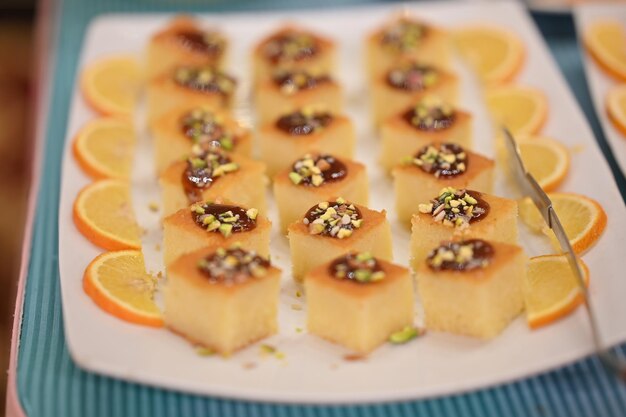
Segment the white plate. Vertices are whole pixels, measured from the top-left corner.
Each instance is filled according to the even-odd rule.
[[[470,390],[517,379],[571,362],[593,351],[583,310],[551,326],[530,332],[523,318],[514,321],[499,337],[488,342],[434,332],[404,346],[383,346],[364,361],[344,361],[345,350],[307,334],[298,334],[295,329],[304,325],[305,312],[291,309],[292,304],[301,304],[289,275],[288,247],[286,238],[273,234],[272,256],[284,271],[280,315],[281,334],[266,340],[286,355],[285,360],[261,356],[258,343],[226,360],[218,357],[199,357],[186,341],[169,332],[127,324],[101,311],[81,290],[82,270],[101,251],[87,242],[72,224],[70,207],[78,191],[89,182],[71,156],[71,138],[84,123],[94,117],[75,88],[66,140],[59,224],[60,236],[60,265],[65,332],[72,358],[85,369],[119,378],[195,393],[268,401],[325,403],[382,401],[428,397]],[[626,213],[612,176],[574,99],[526,12],[517,3],[449,3],[407,5],[418,15],[448,28],[479,21],[502,25],[520,35],[528,49],[527,62],[519,78],[522,83],[541,88],[549,97],[551,113],[544,131],[580,151],[573,153],[572,170],[562,189],[582,193],[599,200],[608,212],[609,222],[604,236],[585,258],[592,272],[591,292],[596,303],[603,338],[608,345],[626,340],[626,321],[614,319],[626,316],[626,282],[623,278],[623,232],[626,228]],[[359,147],[358,158],[368,164],[373,208],[387,208],[393,226],[395,261],[407,265],[409,234],[395,220],[390,182],[375,165],[378,143],[370,129],[361,54],[363,36],[391,16],[401,6],[380,6],[326,11],[201,15],[208,22],[214,22],[230,36],[234,51],[230,68],[243,80],[248,69],[247,54],[255,40],[290,19],[335,38],[341,46],[339,77],[348,90],[348,112],[358,127]],[[140,54],[150,34],[165,25],[170,15],[105,15],[91,23],[82,51],[81,66],[109,53],[132,52]],[[159,199],[154,178],[150,171],[150,140],[143,138],[134,183],[135,207],[143,225],[151,230],[148,240],[158,238],[158,216],[146,209],[150,199]],[[475,135],[477,150],[493,156],[493,134],[476,81],[458,62],[456,68],[463,80],[462,107],[472,110],[476,118]],[[547,251],[544,241],[523,234],[523,244],[532,256]],[[149,268],[160,268],[160,253],[154,250],[154,242],[143,242]],[[512,196],[498,180],[497,194]],[[271,199],[271,218],[277,220]]]
[[[620,5],[583,5],[576,7],[574,12],[577,32],[580,43],[585,71],[595,109],[607,139],[614,155],[622,171],[626,176],[626,135],[619,132],[609,118],[605,106],[607,94],[612,87],[617,85],[621,82],[605,73],[584,47],[583,42],[583,34],[588,25],[599,19],[616,19],[620,21],[626,26],[626,4]]]

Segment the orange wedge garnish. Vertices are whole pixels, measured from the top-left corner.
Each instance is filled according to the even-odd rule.
[[[488,88],[486,92],[486,98],[487,106],[495,122],[499,125],[506,126],[514,136],[525,134],[530,135],[538,133],[547,119],[548,109],[548,104],[546,96],[539,90],[529,87],[511,85]]]
[[[599,239],[607,224],[607,216],[601,205],[593,199],[575,193],[547,193],[552,202],[554,209],[562,224],[573,248],[576,253],[580,254],[587,250]],[[519,205],[519,213],[521,218],[532,230],[543,233],[549,236],[555,249],[560,250],[559,244],[550,228],[546,225],[538,210],[529,199],[523,199]]]
[[[144,259],[141,251],[131,250],[104,253],[93,260],[85,271],[83,282],[84,290],[100,308],[113,315],[128,322],[150,326],[159,327],[163,325],[161,314],[153,299],[156,286],[156,279],[145,271]]]
[[[136,222],[131,203],[129,183],[117,180],[99,180],[86,187],[78,194],[73,207],[73,219],[79,231],[93,243],[107,250],[136,249],[141,248],[140,235],[140,229]]]
[[[565,255],[546,255],[531,258],[528,265],[527,278],[525,282],[525,301],[527,322],[531,328],[536,328],[550,323],[569,314],[577,308],[584,300],[578,281],[571,268]],[[583,261],[579,259],[585,282],[589,286],[589,270]]]
[[[497,84],[512,80],[517,73],[523,66],[525,51],[522,41],[514,34],[500,28],[485,26],[475,26],[461,29],[455,32],[455,42],[459,50],[464,57],[475,70],[480,78],[487,84]]]
[[[615,86],[610,89],[607,95],[606,102],[607,112],[614,125],[622,134],[626,136],[626,83],[621,85]]]
[[[73,146],[74,155],[81,168],[88,174],[94,178],[99,179],[107,178],[128,179],[131,172],[133,156],[136,142],[136,136],[132,125],[129,121],[112,118],[95,119],[82,128],[75,138]]]
[[[601,67],[609,74],[618,79],[626,80],[626,29],[622,23],[616,20],[598,20],[588,26],[585,30],[583,38],[584,43],[587,49]]]
[[[135,107],[142,80],[141,75],[141,68],[137,59],[131,56],[117,56],[99,60],[91,64],[83,70],[81,78],[81,89],[84,97],[91,107],[102,114],[125,117],[131,117]]]
[[[537,181],[542,188],[547,192],[555,190],[563,181],[568,173],[570,162],[570,156],[566,147],[556,140],[544,137],[532,137],[524,136],[518,138],[517,141],[525,166]]]

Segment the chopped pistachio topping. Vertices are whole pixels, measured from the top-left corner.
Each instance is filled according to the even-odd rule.
[[[278,86],[280,92],[286,95],[293,95],[300,91],[314,88],[321,83],[325,83],[330,81],[330,77],[326,75],[321,75],[317,76],[305,70],[294,70],[290,71],[280,70],[274,74],[273,79],[274,83]]]
[[[201,108],[195,108],[181,118],[180,123],[183,134],[192,140],[194,144],[199,144],[207,147],[216,147],[228,152],[233,150],[237,140],[233,133],[228,131],[224,123],[223,117],[205,109]]]
[[[196,223],[210,232],[219,232],[225,237],[229,237],[233,233],[242,232],[253,229],[256,225],[256,219],[258,215],[258,210],[254,208],[246,210],[238,206],[227,205],[208,202],[195,203],[189,206]]]
[[[418,46],[427,33],[427,27],[416,21],[405,18],[403,18],[386,28],[382,35],[381,41],[383,46],[392,51],[397,52],[404,52],[412,49]]]
[[[464,189],[458,190],[452,187],[447,187],[442,189],[438,197],[427,203],[420,204],[418,207],[419,212],[425,214],[431,214],[435,222],[441,223],[446,226],[462,229],[468,227],[471,222],[481,219],[488,214],[489,206],[487,202],[481,199],[479,203],[479,193],[468,191]]]
[[[408,342],[416,338],[422,334],[421,330],[413,326],[407,326],[402,329],[391,334],[389,338],[389,342],[393,344],[403,344]]]
[[[400,64],[400,65],[389,70],[387,74],[387,83],[392,87],[411,92],[427,90],[437,84],[440,77],[439,72],[436,68],[424,65],[414,62]]]
[[[192,89],[204,92],[218,93],[224,95],[231,95],[234,91],[236,86],[236,82],[234,78],[224,73],[217,69],[210,66],[203,66],[201,67],[179,67],[174,74],[174,81],[180,85]]]
[[[482,240],[475,239],[456,242],[446,242],[436,248],[428,255],[427,260],[429,267],[435,270],[439,270],[444,269],[462,271],[470,270],[478,268],[483,268],[489,265],[492,256],[494,252],[493,247],[488,243]]]
[[[404,116],[407,121],[413,126],[421,130],[437,131],[446,129],[453,125],[456,115],[455,110],[448,104],[441,101],[438,97],[428,96],[419,101],[414,108],[410,109]]]
[[[362,224],[362,220],[360,211],[355,205],[347,202],[341,198],[337,198],[335,202],[322,202],[310,209],[303,220],[303,223],[308,226],[309,233],[316,235],[325,235],[341,239],[351,236],[354,230],[360,228]]]
[[[318,155],[307,154],[298,160],[292,165],[292,170],[288,175],[293,184],[298,185],[306,185],[318,187],[327,182],[339,180],[347,175],[347,167],[340,161],[334,157],[326,154]]]
[[[301,136],[308,135],[322,131],[325,128],[333,121],[334,116],[327,112],[321,109],[309,106],[308,106],[294,112],[281,116],[276,122],[276,127],[281,130],[294,136]]]
[[[201,188],[206,186],[214,179],[239,170],[239,165],[224,154],[216,150],[207,150],[197,153],[193,153],[187,160],[190,174],[197,178],[196,186]]]
[[[313,35],[308,33],[292,30],[287,30],[279,33],[270,38],[264,46],[263,51],[264,55],[271,61],[275,63],[293,61],[298,61],[315,55],[319,49],[318,43]]]
[[[351,253],[343,256],[333,261],[330,267],[330,275],[338,279],[346,279],[353,280],[360,283],[367,283],[380,281],[385,278],[385,273],[376,258],[371,254],[367,252]]]
[[[420,168],[425,172],[432,174],[435,178],[444,177],[450,177],[457,176],[464,173],[467,169],[468,162],[467,158],[467,154],[461,146],[454,144],[443,143],[438,145],[428,145],[421,149],[413,158],[409,158],[407,162]]]
[[[256,252],[247,250],[242,248],[238,245],[234,245],[227,249],[223,248],[219,248],[212,254],[207,257],[200,260],[197,266],[199,270],[207,275],[211,283],[222,283],[226,285],[234,285],[242,283],[251,278],[259,278],[265,276],[270,268],[270,264],[268,260],[256,254]]]

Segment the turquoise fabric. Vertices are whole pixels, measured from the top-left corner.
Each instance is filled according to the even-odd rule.
[[[308,5],[280,0],[234,2],[224,1],[173,1],[155,0],[66,0],[62,3],[55,63],[50,79],[53,83],[43,162],[24,305],[18,363],[17,384],[19,398],[28,416],[82,417],[133,416],[159,417],[164,416],[340,416],[500,416],[626,416],[626,388],[604,372],[596,358],[588,359],[556,371],[518,382],[469,394],[431,400],[364,406],[306,406],[265,404],[187,395],[125,382],[85,372],[75,366],[69,356],[63,332],[58,270],[58,211],[61,161],[72,85],[84,33],[89,21],[95,16],[107,12],[129,12],[182,10],[199,11],[273,9]],[[570,17],[536,17],[589,120],[618,180],[623,197],[626,193],[626,182],[611,156],[593,111],[581,67],[580,55]],[[338,2],[330,0],[307,1],[309,6],[335,6]],[[343,0],[342,5],[353,3]]]

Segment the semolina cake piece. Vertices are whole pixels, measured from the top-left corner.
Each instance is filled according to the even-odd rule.
[[[478,154],[464,149],[459,145],[448,143],[426,145],[415,154],[411,155],[402,163],[393,168],[392,173],[394,184],[397,216],[403,224],[410,226],[412,215],[418,212],[419,204],[426,202],[444,188],[451,187],[458,189],[469,189],[487,193],[492,193],[494,178],[494,161]]]
[[[278,329],[277,315],[281,271],[270,264],[269,260],[245,249],[236,246],[228,248],[216,248],[203,249],[181,256],[169,266],[167,281],[163,289],[164,311],[164,320],[167,327],[195,344],[214,350],[223,355],[228,355],[259,340],[276,333]]]
[[[308,209],[321,201],[327,201],[342,196],[347,200],[367,207],[369,196],[366,166],[358,162],[324,153],[316,153],[314,154],[307,154],[295,161],[292,166],[275,176],[273,184],[274,194],[278,208],[282,232],[286,233],[289,225],[301,218]]]
[[[524,308],[523,285],[526,273],[526,256],[519,246],[498,242],[475,239],[452,242],[445,242],[433,248],[426,261],[421,264],[416,273],[417,285],[424,310],[426,327],[430,330],[447,332],[486,339],[496,337]]]
[[[418,207],[419,212],[413,215],[411,222],[412,226],[410,249],[412,266],[415,270],[423,262],[430,251],[442,241],[458,238],[468,238],[473,237],[513,244],[517,244],[518,238],[518,228],[517,224],[518,210],[517,201],[470,190],[448,187],[441,190],[440,194],[429,202],[422,203]]]
[[[353,252],[338,257],[315,268],[307,274],[304,280],[307,305],[307,328],[310,333],[339,344],[359,354],[367,354],[389,339],[390,335],[412,324],[414,311],[414,295],[412,279],[408,269],[374,257],[368,253],[357,253]]]
[[[293,25],[286,25],[259,42],[254,49],[252,58],[253,66],[253,78],[255,84],[270,78],[279,69],[290,70],[305,70],[317,73],[332,73],[335,65],[336,46],[333,41],[306,29]]]
[[[268,218],[260,214],[256,208],[246,208],[224,201],[215,202],[205,201],[192,204],[189,208],[183,208],[163,220],[163,244],[164,264],[167,266],[182,255],[202,248],[213,247],[228,247],[236,243],[240,244],[242,248],[254,251],[264,257],[269,257],[269,251],[271,224]]]
[[[407,60],[394,65],[384,72],[373,79],[371,88],[372,96],[372,112],[376,127],[390,117],[406,110],[426,96],[434,96],[439,98],[444,102],[454,105],[458,102],[459,79],[455,75],[442,69],[413,60]]]
[[[159,76],[153,79],[148,83],[147,92],[148,122],[152,123],[170,111],[177,108],[194,105],[203,106],[213,110],[231,110],[237,82],[235,78],[220,70],[210,66],[179,66],[171,72]]]
[[[297,281],[301,281],[310,270],[319,265],[351,251],[369,252],[374,256],[383,260],[392,260],[392,242],[390,225],[387,220],[385,211],[379,212],[347,201],[340,197],[335,200],[321,202],[308,210],[299,220],[288,227],[288,235],[291,257],[293,278]]]
[[[414,59],[426,64],[442,68],[447,68],[450,62],[451,48],[449,37],[447,32],[435,26],[419,20],[411,16],[401,15],[391,20],[366,38],[366,65],[371,80],[383,73],[398,62],[404,59]]]
[[[252,136],[250,131],[224,111],[211,109],[203,106],[185,106],[174,110],[161,117],[151,125],[151,130],[154,144],[156,169],[159,174],[171,164],[182,160],[191,153],[194,145],[204,148],[217,148],[227,153],[238,153],[245,156],[250,157],[252,152]]]
[[[307,153],[323,151],[338,157],[352,158],[355,151],[356,139],[354,126],[347,116],[332,114],[322,109],[311,107],[307,107],[282,116],[274,122],[263,125],[259,130],[258,135],[260,144],[261,158],[267,165],[268,175],[272,178],[279,172],[290,167],[294,161]]]
[[[196,202],[223,199],[247,207],[254,207],[262,214],[266,213],[266,189],[265,164],[252,160],[236,154],[227,154],[216,149],[208,149],[196,154],[192,154],[187,160],[172,164],[160,175],[159,181],[161,185],[164,217],[169,215]]]
[[[472,118],[470,114],[455,108],[436,97],[428,96],[401,112],[385,120],[381,126],[381,150],[380,163],[388,172],[408,155],[412,155],[424,146],[440,143],[454,143],[467,149],[471,149],[472,143]]]
[[[340,114],[343,110],[343,92],[341,87],[329,74],[309,72],[305,69],[295,70],[282,70],[272,73],[272,77],[262,81],[256,86],[255,97],[255,107],[260,123],[270,123],[275,121],[283,115],[291,113],[308,106],[321,107],[334,114]]]
[[[214,28],[204,28],[194,19],[188,16],[179,16],[174,19],[162,30],[152,36],[147,48],[147,61],[146,72],[148,79],[170,72],[180,65],[207,65],[217,67],[222,67],[227,53],[227,40],[221,32]]]

